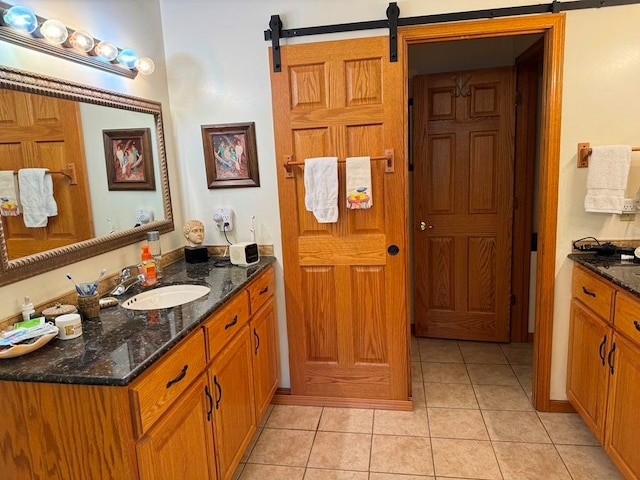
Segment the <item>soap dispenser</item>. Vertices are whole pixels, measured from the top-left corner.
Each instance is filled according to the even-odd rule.
[[[144,274],[146,278],[144,285],[150,286],[157,282],[157,272],[155,263],[152,255],[149,250],[149,245],[142,245],[141,266]]]

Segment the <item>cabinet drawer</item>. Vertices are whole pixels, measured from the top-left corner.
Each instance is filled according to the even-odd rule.
[[[252,315],[256,313],[261,306],[273,295],[275,286],[275,276],[273,267],[269,267],[262,275],[248,286],[250,304],[251,308],[250,309]]]
[[[614,321],[614,325],[616,329],[640,346],[640,299],[630,296],[625,293],[619,292],[616,298]]]
[[[248,322],[249,316],[249,305],[247,292],[243,290],[234,296],[232,300],[224,306],[209,319],[205,322],[204,327],[207,343],[207,349],[208,351],[207,360],[211,360],[240,329]]]
[[[572,286],[572,296],[578,299],[607,321],[611,321],[611,309],[613,302],[613,298],[615,291],[613,287],[598,279],[595,274],[591,273],[586,270],[576,266],[573,271]]]
[[[143,435],[155,422],[203,371],[206,366],[204,337],[200,331],[196,331],[172,350],[167,357],[161,360],[149,370],[136,380],[131,388],[130,393],[134,409],[133,416],[137,438]]]

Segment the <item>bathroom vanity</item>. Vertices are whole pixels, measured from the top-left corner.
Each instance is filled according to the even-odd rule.
[[[166,267],[162,283],[197,283],[211,286],[210,294],[186,304],[162,310],[132,311],[119,306],[102,311],[99,318],[83,321],[83,336],[69,341],[55,340],[29,355],[0,362],[0,396],[5,417],[0,424],[0,461],[3,478],[20,478],[95,479],[103,478],[140,479],[182,478],[187,479],[227,479],[231,477],[267,408],[278,384],[278,373],[273,258],[262,258],[259,264],[249,268],[229,266],[218,268],[212,262],[191,265],[181,262]]]
[[[615,464],[627,479],[640,479],[640,457],[637,451],[637,440],[640,427],[640,411],[637,405],[640,394],[640,264],[622,261],[618,258],[578,254],[568,256],[576,262],[573,271],[567,382],[567,396]]]

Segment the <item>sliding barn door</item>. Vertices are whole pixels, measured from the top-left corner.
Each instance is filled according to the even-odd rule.
[[[407,312],[406,166],[404,152],[402,63],[389,63],[388,37],[282,46],[282,72],[271,72],[272,95],[277,161],[292,395],[390,400],[408,400],[408,353],[409,331]],[[346,209],[344,163],[339,163],[339,221],[331,224],[318,223],[313,214],[305,210],[304,165],[296,165],[285,170],[285,162],[302,163],[308,157],[337,156],[341,161],[350,156],[382,157],[387,153],[393,161],[377,160],[372,162],[372,184],[373,208],[366,210]]]

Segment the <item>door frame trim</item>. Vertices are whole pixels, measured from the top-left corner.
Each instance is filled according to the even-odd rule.
[[[532,404],[537,411],[549,411],[552,404],[550,397],[551,365],[555,275],[559,162],[561,126],[562,79],[564,52],[565,14],[547,14],[512,18],[506,18],[402,28],[398,30],[399,43],[399,60],[403,62],[404,72],[404,104],[408,104],[408,46],[415,44],[465,39],[497,37],[540,33],[544,35],[544,65],[542,83],[542,97],[545,107],[541,112],[540,127],[540,155],[538,196],[539,200],[538,247],[536,270],[536,305],[533,359]],[[403,123],[405,132],[404,138],[408,140],[408,113],[405,108]]]

